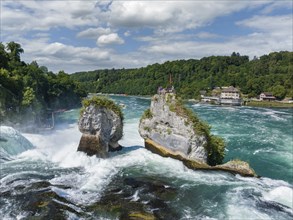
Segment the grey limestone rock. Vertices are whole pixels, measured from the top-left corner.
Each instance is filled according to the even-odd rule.
[[[192,123],[189,123],[188,118],[177,114],[176,111],[169,110],[171,106],[176,104],[176,98],[175,94],[171,93],[159,94],[153,96],[151,103],[149,115],[144,115],[140,121],[139,128],[139,132],[141,136],[145,139],[150,139],[163,146],[175,152],[179,152],[186,156],[186,158],[196,160],[200,162],[207,163],[207,152],[205,148],[207,144],[207,140],[205,136],[201,134],[196,133],[192,126]]]
[[[90,155],[96,155],[100,157],[106,157],[109,151],[119,150],[121,147],[117,142],[122,138],[123,132],[123,125],[121,117],[114,112],[110,109],[103,106],[98,106],[91,104],[87,107],[86,107],[81,116],[78,123],[79,130],[83,133],[78,147],[78,151],[82,151]]]

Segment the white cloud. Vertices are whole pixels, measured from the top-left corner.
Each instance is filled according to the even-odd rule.
[[[47,31],[53,28],[62,27],[66,27],[72,29],[79,26],[97,25],[99,22],[98,16],[100,9],[95,7],[95,2],[93,1],[23,1],[3,1],[1,6],[1,28],[6,35],[13,33],[25,34],[23,33],[34,30],[43,31]]]
[[[119,37],[117,33],[113,33],[109,34],[100,36],[97,40],[97,45],[102,46],[116,44],[123,44],[124,42],[124,40],[123,39]]]
[[[235,37],[230,37],[219,42],[203,41],[198,42],[194,41],[172,41],[166,40],[165,42],[161,41],[155,42],[151,42],[151,44],[141,47],[141,51],[146,54],[154,54],[158,57],[164,58],[166,60],[182,59],[199,58],[206,56],[217,55],[230,55],[234,51],[239,52],[243,55],[248,55],[251,57],[255,56],[260,56],[264,54],[267,54],[273,51],[282,51],[287,50],[292,51],[292,34],[290,35],[286,34],[284,31],[282,36],[277,31],[272,33],[260,32],[256,32],[245,36]]]
[[[131,32],[130,31],[126,31],[125,33],[124,31],[124,36],[127,37],[131,36]]]
[[[196,34],[196,37],[203,39],[210,39],[219,37],[219,35],[208,32],[198,32],[200,33]]]
[[[33,40],[23,39],[19,39],[20,42],[22,42],[22,48],[24,49],[25,53],[21,55],[22,59],[27,62],[32,62],[30,61],[35,60],[41,65],[47,66],[52,71],[56,72],[62,69],[70,73],[83,70],[87,70],[99,68],[101,64],[105,62],[109,62],[114,52],[111,50],[107,49],[84,47],[76,47],[58,42],[51,43],[45,38],[42,38]]]
[[[106,16],[108,16],[108,20],[111,26],[120,27],[122,26],[130,28],[137,28],[148,27],[154,29],[156,33],[180,32],[184,30],[197,28],[208,24],[218,17],[239,11],[245,8],[255,7],[269,3],[270,1],[261,2],[263,1],[207,1],[203,3],[202,1],[113,1],[106,12],[101,12]]]
[[[270,16],[255,16],[251,18],[238,22],[236,24],[244,26],[268,33],[275,33],[273,34],[279,33],[283,35],[292,33],[293,21],[293,17],[291,13],[290,15]]]
[[[292,31],[293,23],[292,15],[291,15],[269,16],[254,16],[251,18],[236,22],[237,25],[247,28],[251,31],[254,31],[249,34],[237,37],[233,36],[225,37],[221,37],[220,42],[204,41],[197,42],[187,37],[184,39],[180,39],[179,35],[173,35],[168,38],[150,37],[141,38],[141,40],[145,40],[148,44],[140,48],[141,51],[148,54],[155,54],[159,57],[165,57],[166,59],[200,58],[204,56],[217,55],[229,55],[234,51],[253,57],[255,55],[259,56],[274,51],[288,50],[293,51],[293,35]],[[201,32],[195,36],[205,39],[215,36],[218,41],[220,36],[215,35],[208,32]]]
[[[289,5],[288,1],[183,1],[108,1],[102,0],[97,2],[93,0],[85,1],[27,1],[23,0],[15,1],[6,0],[1,2],[2,6],[1,11],[1,40],[5,42],[13,40],[19,42],[26,52],[22,56],[27,63],[34,60],[54,71],[62,69],[69,72],[102,68],[123,67],[127,68],[144,66],[152,63],[163,62],[167,60],[197,58],[213,55],[229,55],[234,51],[252,56],[282,50],[292,50],[292,15],[269,16],[269,13],[276,9],[284,8]],[[213,21],[220,17],[243,11],[254,13],[251,18],[236,22],[239,28],[243,28],[251,34],[236,36],[221,37],[216,31],[212,29]],[[106,47],[115,44],[122,44],[126,42],[116,33],[121,33],[128,39],[126,43],[135,42],[129,48],[130,52],[118,51]],[[79,39],[72,39],[75,37],[88,39],[86,43],[94,46],[80,46]],[[69,28],[73,34],[62,36],[64,28]],[[254,10],[248,11],[252,8],[256,9],[261,13],[256,15]],[[63,37],[72,38],[65,41],[61,41]],[[62,42],[74,42],[75,46]],[[25,36],[32,36],[32,38],[24,37]]]
[[[293,4],[292,6],[292,1],[288,0],[289,1],[283,0],[277,0],[279,1],[275,1],[265,7],[262,11],[262,13],[267,14],[272,12],[277,9],[283,9],[281,8],[290,9],[292,10]]]
[[[97,39],[98,36],[102,35],[109,34],[111,33],[111,29],[109,28],[105,28],[100,27],[96,28],[89,28],[85,30],[78,33],[77,36],[77,37],[82,38],[88,38]]]
[[[255,42],[250,42],[253,44],[261,51],[266,52],[273,51],[286,50],[293,51],[293,29],[292,31],[293,23],[293,17],[291,13],[290,15],[272,16],[255,16],[249,19],[247,19],[237,23],[239,25],[254,29],[256,31],[247,38],[249,39],[253,39],[258,42],[258,46]]]

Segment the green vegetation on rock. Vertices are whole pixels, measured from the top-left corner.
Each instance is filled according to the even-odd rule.
[[[208,144],[206,148],[208,152],[208,164],[212,166],[214,166],[218,164],[221,164],[225,156],[225,144],[224,140],[220,137],[213,135],[209,134],[211,133],[209,132],[207,137],[208,141]]]
[[[91,105],[92,104],[99,107],[104,107],[111,110],[120,117],[123,122],[124,117],[123,114],[123,113],[119,105],[115,104],[115,102],[105,97],[101,96],[93,96],[93,97],[89,99],[85,99],[82,101],[83,107],[81,110],[81,114],[84,112],[85,108]]]
[[[150,109],[146,109],[148,110],[145,110],[140,120],[142,120],[148,118],[149,119],[153,117],[153,115]]]
[[[184,106],[183,102],[180,98],[176,98],[175,102],[169,104],[169,109],[174,112],[179,116],[180,116],[187,119],[186,123],[191,123],[195,133],[200,135],[204,135],[207,139],[207,144],[205,147],[206,151],[207,149],[208,157],[208,161],[207,161],[209,165],[214,166],[218,164],[221,164],[224,158],[225,154],[225,144],[224,140],[220,137],[211,134],[210,129],[212,128],[208,124],[199,119],[199,117],[191,110]]]

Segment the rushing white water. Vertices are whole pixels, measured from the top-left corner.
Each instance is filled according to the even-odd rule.
[[[53,200],[77,212],[64,211],[64,218],[71,219],[78,219],[78,213],[84,212],[84,207],[98,202],[114,179],[120,176],[142,177],[147,176],[155,181],[159,180],[165,183],[165,188],[174,187],[177,191],[176,199],[168,200],[168,204],[180,214],[180,219],[289,219],[293,217],[293,191],[292,180],[286,176],[277,175],[258,178],[246,178],[220,172],[206,172],[189,170],[179,161],[169,158],[163,158],[146,150],[143,146],[143,140],[139,135],[137,130],[140,115],[150,102],[136,98],[126,98],[122,97],[115,100],[126,104],[125,114],[126,116],[123,139],[119,143],[125,147],[122,151],[111,154],[110,158],[104,159],[86,156],[84,153],[76,151],[81,136],[76,123],[71,123],[77,119],[77,111],[65,113],[62,117],[71,121],[60,123],[52,133],[42,134],[22,134],[36,147],[18,154],[12,161],[5,161],[1,163],[1,180],[0,193],[4,196],[0,204],[0,216],[4,219],[24,219],[30,216],[30,212],[23,210],[21,204],[27,197],[21,197],[30,191],[26,187],[44,181],[48,181],[50,191],[67,200],[67,202],[57,199]],[[288,120],[292,120],[292,115],[286,111],[269,110],[246,108],[220,108],[208,106],[196,106],[198,114],[208,121],[213,121],[213,132],[224,137],[228,143],[228,156],[237,153],[241,159],[247,155],[245,159],[262,163],[263,160],[271,160],[272,165],[280,168],[280,172],[284,175],[283,168],[289,172],[292,167],[290,160],[292,153],[288,141],[292,140],[278,128],[278,123],[284,123]],[[132,202],[148,203],[143,200],[143,190],[137,189],[127,198]],[[254,129],[258,125],[259,136],[248,137],[244,131],[249,127]],[[270,167],[258,166],[264,174],[269,173]],[[233,129],[233,123],[240,123],[241,127]],[[275,163],[276,158],[282,159],[281,165]],[[253,127],[248,117],[255,118]],[[110,217],[100,216],[99,219],[113,219]],[[234,121],[236,117],[240,117],[242,121]],[[270,128],[272,129],[269,135],[265,131]],[[284,143],[278,139],[280,137],[285,138]],[[239,147],[248,146],[244,150]],[[227,117],[232,123],[226,122]],[[223,129],[227,129],[224,134]],[[290,125],[287,129],[291,129]]]
[[[5,126],[0,126],[0,161],[12,159],[13,156],[25,151],[33,148],[33,145],[24,137],[17,131],[11,127]]]

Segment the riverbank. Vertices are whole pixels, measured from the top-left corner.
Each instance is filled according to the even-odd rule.
[[[89,93],[87,97],[90,98],[88,97],[97,96],[112,96],[116,97],[114,96],[121,97],[133,97],[140,98],[151,99],[152,96],[150,95],[132,95],[122,94],[106,93]]]
[[[288,103],[273,101],[247,101],[249,102],[245,102],[245,106],[257,107],[274,108],[293,108],[293,103]]]
[[[258,107],[269,108],[293,108],[293,103],[287,103],[275,101],[245,101],[243,105],[242,106]],[[216,104],[212,102],[202,102],[198,100],[190,99],[189,100],[185,100],[183,101],[188,102],[194,104],[201,104],[217,106],[230,106],[228,105],[222,105]]]
[[[271,108],[293,108],[293,103],[287,103],[276,101],[245,101],[243,105],[244,106],[256,107]],[[89,93],[88,97],[90,97],[94,95],[100,96],[127,97],[135,97],[147,99],[151,99],[151,96],[138,96],[134,95],[118,94],[97,93]],[[228,106],[226,105],[218,105],[212,102],[206,103],[208,102],[201,102],[200,100],[194,99],[185,99],[182,101],[191,103],[196,104],[200,103],[201,104],[213,105],[222,106]]]

